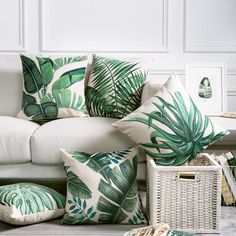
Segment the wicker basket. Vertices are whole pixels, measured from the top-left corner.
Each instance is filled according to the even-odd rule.
[[[203,156],[206,162],[203,166],[173,166],[169,167],[165,166],[157,166],[151,157],[147,157],[147,207],[150,224],[156,224],[162,222],[164,222],[170,225],[171,229],[180,230],[196,233],[220,233],[221,199],[221,166],[207,154],[201,154],[201,159]]]

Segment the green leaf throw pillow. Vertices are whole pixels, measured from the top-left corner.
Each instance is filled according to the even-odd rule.
[[[85,105],[84,88],[84,81],[88,60],[87,56],[57,58],[39,57],[30,57],[22,55],[21,56],[23,71],[23,78],[24,82],[23,89],[22,108],[17,116],[20,118],[30,120],[52,120],[52,119],[78,116],[86,116],[87,110]]]
[[[75,152],[69,153],[63,150],[61,152],[64,163],[67,176],[67,188],[66,209],[66,213],[61,223],[70,224],[97,224],[101,223],[126,224],[140,224],[147,223],[142,212],[138,194],[138,189],[136,181],[137,169],[137,156],[138,148],[133,148],[111,153],[97,153],[91,154],[80,152]]]
[[[32,224],[56,218],[64,215],[65,211],[65,198],[63,195],[52,189],[41,185],[30,183],[19,183],[15,184],[0,186],[0,220],[7,223],[17,225],[23,225]]]
[[[90,76],[86,90],[86,103],[90,116],[96,116],[118,118],[122,118],[135,110],[140,106],[141,102],[141,94],[144,83],[147,78],[147,72],[141,68],[140,64],[131,62],[108,58],[100,57],[95,55],[93,59],[92,67]]]
[[[228,134],[228,131],[220,127],[212,121],[210,118],[203,114],[185,90],[180,80],[177,75],[172,75],[170,79],[166,82],[158,92],[138,109],[121,120],[114,123],[113,125],[132,139],[142,147],[148,155],[155,159],[156,164],[163,165],[181,165],[190,160],[196,157],[198,153],[202,152],[207,146]]]

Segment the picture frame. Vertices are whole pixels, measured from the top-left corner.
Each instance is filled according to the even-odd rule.
[[[186,64],[186,88],[190,95],[194,101],[205,114],[211,116],[220,116],[227,111],[226,80],[226,65],[223,63],[219,63],[215,64]]]

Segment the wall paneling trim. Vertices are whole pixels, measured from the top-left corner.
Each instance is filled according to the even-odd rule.
[[[236,14],[234,14],[236,7],[236,0],[184,0],[184,51],[189,52],[202,53],[200,52],[221,53],[227,52],[229,53],[236,52],[236,32],[235,28],[236,22]]]
[[[5,52],[15,52],[24,51],[25,49],[25,0],[14,0],[8,1],[0,0],[1,7],[0,8],[0,28],[1,32],[0,47],[0,51]]]
[[[122,0],[118,1],[102,0],[71,0],[67,1],[61,0],[41,0],[41,45],[41,50],[49,52],[82,52],[86,51],[107,52],[149,52],[153,53],[162,52],[168,52],[168,0],[149,0],[148,5],[146,0]]]

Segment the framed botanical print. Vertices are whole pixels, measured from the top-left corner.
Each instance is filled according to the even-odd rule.
[[[221,63],[222,64],[188,64],[186,67],[186,87],[190,95],[197,105],[208,115],[217,115],[215,116],[221,115],[225,112],[227,108],[226,89],[226,73],[225,64]]]

